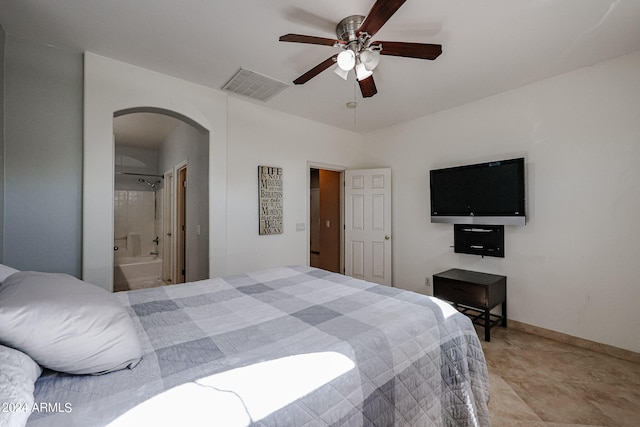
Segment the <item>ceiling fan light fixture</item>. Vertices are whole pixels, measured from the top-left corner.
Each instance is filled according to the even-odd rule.
[[[347,80],[349,72],[348,70],[343,70],[340,66],[336,66],[334,70],[334,73],[338,75],[340,77],[345,80]]]
[[[364,80],[365,79],[369,77],[373,74],[373,71],[371,70],[366,69],[365,65],[362,63],[358,63],[355,68],[356,77],[358,81]]]
[[[366,70],[373,71],[377,66],[380,60],[380,50],[372,50],[368,49],[360,52],[360,59]]]
[[[338,67],[347,72],[354,68],[356,61],[356,57],[353,51],[349,49],[345,49],[337,55],[337,63]]]

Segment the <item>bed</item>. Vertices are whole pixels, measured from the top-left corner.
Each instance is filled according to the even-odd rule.
[[[27,426],[129,426],[142,425],[237,426],[489,426],[487,370],[480,342],[470,320],[446,303],[433,298],[309,267],[290,266],[189,283],[113,294],[131,318],[140,342],[142,359],[134,365],[101,375],[75,375],[44,369],[34,386],[34,405]]]

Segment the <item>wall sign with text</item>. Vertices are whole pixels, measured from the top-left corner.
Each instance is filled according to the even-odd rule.
[[[283,234],[283,203],[282,180],[282,168],[278,167],[262,166],[258,166],[259,202],[259,235]]]

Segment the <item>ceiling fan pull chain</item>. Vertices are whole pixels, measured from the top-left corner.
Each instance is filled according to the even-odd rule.
[[[356,99],[357,93],[356,85],[355,81],[353,86],[354,92],[354,109],[353,107],[354,115],[354,126],[357,126],[357,103]]]

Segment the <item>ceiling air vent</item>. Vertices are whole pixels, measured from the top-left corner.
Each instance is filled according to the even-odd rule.
[[[258,73],[242,68],[240,68],[235,74],[221,89],[265,102],[286,88],[289,85]]]

